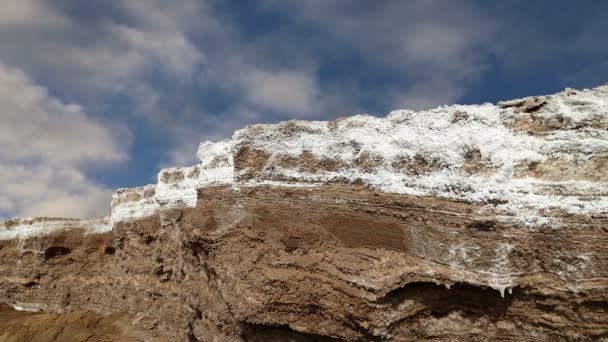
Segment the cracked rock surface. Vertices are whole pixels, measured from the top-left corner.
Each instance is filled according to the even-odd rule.
[[[585,90],[568,89],[558,94],[473,106],[449,106],[421,112],[397,111],[384,118],[357,116],[326,122],[291,121],[274,125],[255,125],[236,132],[231,140],[200,144],[198,166],[162,170],[155,185],[117,191],[112,200],[112,213],[106,218],[83,220],[51,218],[14,219],[0,223],[0,301],[22,310],[28,321],[5,328],[0,321],[0,340],[22,341],[55,324],[70,327],[94,340],[121,340],[222,341],[394,341],[415,340],[476,341],[499,340],[608,340],[608,86]],[[62,341],[60,332],[45,340]],[[78,319],[87,324],[71,324]]]

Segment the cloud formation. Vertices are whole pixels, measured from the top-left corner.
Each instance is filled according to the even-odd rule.
[[[129,158],[120,143],[127,143],[117,133],[97,122],[91,120],[78,104],[66,104],[51,96],[46,89],[37,85],[21,71],[0,65],[0,116],[3,120],[0,129],[0,213],[9,213],[21,216],[100,216],[108,213],[110,190],[91,181],[83,173],[84,167],[91,162],[100,163],[114,163]]]
[[[441,0],[400,2],[377,2],[355,7],[350,1],[328,1],[317,0],[302,2],[288,2],[273,0],[267,0],[267,5],[287,12],[302,25],[315,25],[326,34],[364,56],[366,63],[374,64],[400,76],[406,83],[396,83],[392,88],[394,95],[389,93],[383,100],[388,101],[392,107],[403,106],[410,108],[421,108],[454,102],[460,97],[463,88],[477,80],[486,66],[484,58],[489,52],[489,44],[495,37],[499,24],[491,18],[486,11],[476,7],[469,1],[462,1],[456,6],[450,1]],[[439,92],[442,96],[434,97]]]
[[[36,26],[40,27],[61,25],[65,23],[63,17],[44,4],[46,3],[38,0],[22,0],[18,1],[4,0],[0,0],[0,25],[5,26]]]

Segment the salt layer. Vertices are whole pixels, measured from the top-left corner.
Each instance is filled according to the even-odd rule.
[[[86,219],[82,220],[74,219],[45,218],[25,219],[16,219],[0,222],[0,240],[25,239],[33,237],[44,236],[63,231],[78,230],[82,230],[84,234],[88,234],[103,233],[111,231],[113,226],[109,217],[95,219]]]
[[[191,167],[162,169],[157,184],[133,189],[119,189],[113,197],[110,228],[103,224],[91,231],[110,230],[112,224],[152,216],[164,209],[179,207],[196,207],[198,189],[212,186],[229,185],[236,189],[242,186],[275,186],[308,187],[337,182],[362,184],[385,192],[422,196],[435,196],[483,204],[486,214],[505,220],[515,220],[531,226],[549,225],[558,226],[558,215],[577,215],[608,214],[608,178],[602,166],[608,155],[608,85],[580,91],[571,89],[551,96],[521,99],[494,104],[444,106],[425,111],[396,110],[383,119],[365,114],[329,121],[290,121],[272,125],[253,125],[235,132],[232,139],[214,143],[207,141],[201,144],[197,153],[200,163]],[[48,221],[9,227],[4,222],[0,228],[0,239],[44,234],[65,227],[60,223]],[[252,177],[247,178],[249,164],[235,168],[234,156],[245,148],[264,152],[265,158]],[[288,164],[280,163],[287,158],[297,159],[305,157],[337,166],[333,169],[305,167],[302,162]],[[544,169],[534,174],[537,165]]]
[[[530,226],[557,225],[554,213],[573,215],[608,214],[608,184],[605,169],[601,166],[608,158],[608,86],[578,91],[570,89],[551,96],[515,100],[499,105],[452,105],[424,111],[399,110],[390,113],[386,118],[359,115],[331,121],[291,121],[273,125],[254,125],[235,132],[234,145],[262,152],[266,163],[256,170],[256,178],[247,182],[275,181],[290,184],[324,184],[332,182],[362,183],[376,189],[392,193],[422,196],[434,196],[485,204],[488,213],[506,220],[515,220]],[[338,165],[330,170],[319,167],[303,167],[303,162],[287,164],[280,162],[291,159],[300,160],[305,155],[321,164]],[[246,175],[251,170],[239,169],[237,175]],[[534,173],[538,165],[543,172]],[[414,171],[401,166],[410,166]]]

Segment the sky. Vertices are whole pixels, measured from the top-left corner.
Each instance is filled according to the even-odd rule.
[[[228,139],[235,130],[254,123],[272,123],[291,119],[324,120],[361,113],[383,116],[396,108],[423,109],[453,103],[471,104],[553,93],[568,87],[589,88],[608,82],[607,1],[521,1],[428,0],[396,1],[322,0],[293,1],[273,0],[245,1],[215,0],[125,0],[103,1],[54,0],[0,0],[0,218],[40,216],[91,217],[108,215],[111,196],[115,189],[155,183],[158,171],[165,166],[194,165],[196,148],[201,141]]]

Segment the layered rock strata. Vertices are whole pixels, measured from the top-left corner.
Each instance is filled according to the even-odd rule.
[[[569,89],[558,94],[475,106],[449,106],[426,111],[396,111],[383,118],[362,115],[325,122],[290,121],[274,125],[254,125],[236,132],[231,140],[201,144],[196,167],[162,169],[156,185],[120,190],[113,196],[111,216],[99,220],[17,219],[0,223],[0,299],[7,304],[59,313],[77,309],[107,314],[125,311],[135,317],[135,324],[155,336],[184,341],[291,341],[512,340],[608,340],[608,85],[588,90]]]

